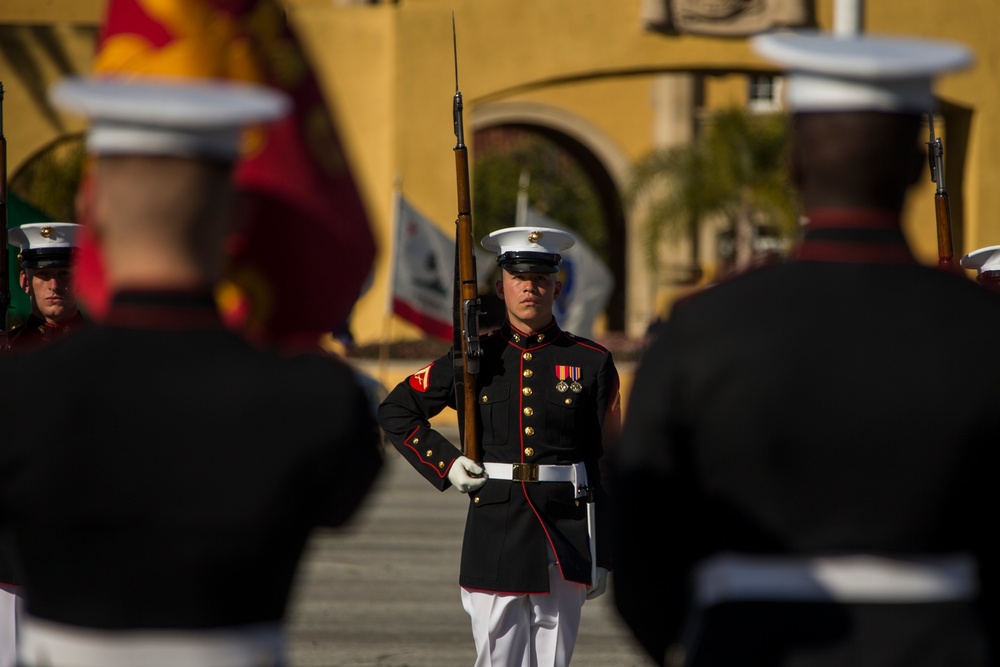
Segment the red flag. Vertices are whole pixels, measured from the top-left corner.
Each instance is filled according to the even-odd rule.
[[[342,328],[371,271],[376,250],[367,215],[319,86],[276,0],[110,0],[97,54],[95,73],[223,78],[259,82],[282,90],[292,98],[293,111],[279,122],[245,133],[244,151],[236,170],[241,232],[232,239],[230,280],[219,291],[219,303],[231,322],[249,336],[271,342],[315,342],[320,334]],[[82,259],[90,269],[79,277],[82,298],[98,320],[107,300],[101,277],[93,268],[93,243],[85,234]]]

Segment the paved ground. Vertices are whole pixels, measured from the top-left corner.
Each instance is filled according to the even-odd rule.
[[[457,583],[461,540],[467,498],[453,490],[441,494],[432,488],[390,447],[387,452],[387,468],[365,510],[348,529],[317,534],[302,570],[290,617],[290,656],[292,667],[471,667],[475,658],[468,617],[462,608]],[[650,664],[628,636],[611,606],[610,594],[587,603],[572,667],[646,667]]]

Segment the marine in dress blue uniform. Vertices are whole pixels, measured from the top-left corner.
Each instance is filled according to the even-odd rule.
[[[85,322],[79,311],[70,278],[71,263],[78,225],[64,222],[27,223],[9,231],[8,241],[18,248],[20,286],[28,295],[31,305],[31,312],[26,320],[0,335],[0,353],[18,354],[41,348],[80,328]],[[21,595],[21,578],[14,553],[11,536],[0,534],[0,667],[12,667],[16,664],[17,626],[23,607]],[[39,428],[34,438],[45,431]]]
[[[995,291],[1000,291],[1000,244],[981,248],[972,251],[961,258],[960,262],[961,268],[976,270],[976,278],[979,283],[986,287]]]
[[[425,478],[441,492],[456,484],[470,496],[459,577],[479,654],[477,665],[496,664],[521,665],[569,663],[585,595],[602,592],[607,570],[611,570],[609,506],[600,466],[609,433],[616,433],[620,419],[619,378],[611,353],[595,342],[562,330],[551,316],[551,299],[543,325],[526,331],[511,323],[511,303],[507,304],[508,317],[501,327],[481,337],[482,353],[477,392],[481,426],[482,468],[462,455],[458,448],[428,424],[431,417],[456,404],[452,351],[418,371],[394,388],[379,409],[379,423],[397,450]],[[485,248],[495,252],[506,276],[540,274],[548,281],[556,275],[561,251],[572,243],[572,236],[557,230],[518,227],[497,231],[482,241]],[[479,595],[498,605],[504,600],[538,601],[557,606],[561,597],[568,609],[562,621],[551,621],[550,634],[564,633],[570,645],[557,647],[547,638],[534,639],[541,619],[496,623],[488,633]],[[596,527],[596,564],[591,551],[593,523]],[[497,293],[504,298],[500,280]]]
[[[277,119],[288,106],[284,95],[262,87],[210,82],[99,79],[63,81],[52,93],[57,105],[89,115],[88,150],[94,155],[98,238],[113,299],[107,316],[36,353],[2,358],[4,377],[24,378],[0,407],[0,420],[8,430],[0,447],[0,525],[13,527],[23,568],[28,613],[20,639],[20,664],[29,667],[176,667],[286,665],[282,624],[299,559],[313,527],[343,525],[363,502],[382,464],[381,443],[368,398],[349,367],[319,352],[274,351],[257,347],[223,325],[212,292],[222,273],[232,170],[244,125]],[[38,424],[44,424],[46,438],[36,438]]]
[[[31,312],[25,321],[11,328],[6,334],[6,351],[18,353],[40,348],[77,329],[86,322],[78,308],[73,288],[68,279],[73,249],[76,245],[76,235],[79,225],[65,222],[26,223],[10,230],[8,237],[9,242],[19,248],[20,274],[21,287],[29,296],[31,303]],[[37,294],[33,274],[38,271],[47,272],[66,272],[67,276],[49,277],[50,285],[39,286],[47,291],[43,294]],[[38,302],[46,299],[44,313]],[[51,299],[57,299],[58,303],[49,304]],[[4,345],[0,339],[0,349]]]
[[[640,363],[616,455],[616,604],[630,628],[657,664],[828,667],[995,665],[999,631],[996,596],[997,547],[988,534],[993,504],[991,454],[1000,424],[1000,358],[988,333],[1000,325],[1000,298],[967,278],[916,262],[900,228],[906,189],[926,172],[920,144],[924,114],[932,110],[931,75],[968,65],[971,54],[957,44],[867,36],[850,38],[811,34],[769,34],[752,40],[759,53],[789,68],[786,97],[793,114],[793,170],[804,208],[804,235],[790,260],[719,283],[676,305]]]

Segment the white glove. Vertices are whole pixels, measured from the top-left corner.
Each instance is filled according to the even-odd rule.
[[[590,600],[598,597],[604,593],[607,585],[608,569],[597,565],[596,570],[596,581],[588,588],[587,592],[586,599]]]
[[[448,478],[454,487],[463,493],[467,493],[477,490],[483,486],[487,480],[484,468],[469,458],[460,455],[453,463],[448,473]]]

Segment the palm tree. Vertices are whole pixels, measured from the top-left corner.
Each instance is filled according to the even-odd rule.
[[[691,240],[692,274],[700,277],[699,250],[699,230],[706,222],[721,218],[734,241],[734,267],[743,268],[753,261],[755,236],[764,227],[773,228],[780,237],[791,237],[797,229],[797,200],[791,186],[785,157],[789,138],[787,118],[779,114],[753,114],[742,108],[732,107],[713,115],[695,141],[690,144],[654,151],[636,163],[625,199],[632,204],[644,196],[649,198],[649,208],[642,230],[650,267],[656,271],[661,245],[687,238]]]
[[[81,133],[61,137],[40,151],[24,164],[10,180],[8,189],[12,193],[46,214],[48,220],[73,222],[76,216],[75,199],[83,173],[86,156],[84,137]]]

